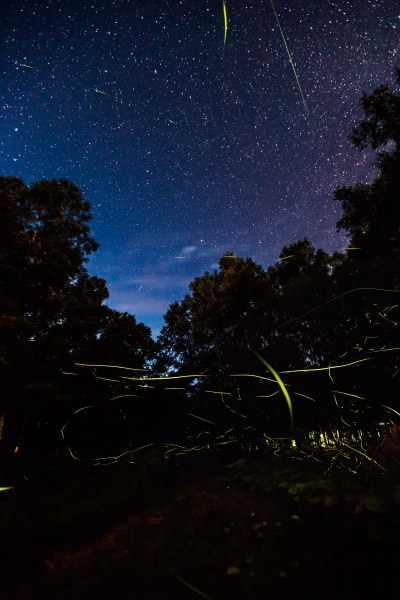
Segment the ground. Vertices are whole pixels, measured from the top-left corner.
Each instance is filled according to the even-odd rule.
[[[397,572],[400,555],[398,544],[400,529],[400,489],[395,471],[388,477],[366,471],[357,475],[342,469],[329,469],[329,462],[270,456],[257,457],[239,452],[235,455],[225,455],[189,458],[180,462],[152,461],[134,465],[129,463],[105,467],[81,466],[67,476],[49,468],[26,484],[2,493],[3,522],[0,546],[4,554],[0,600],[131,600],[188,600],[198,598],[241,600],[283,600],[300,598],[354,600],[388,596],[397,586]]]

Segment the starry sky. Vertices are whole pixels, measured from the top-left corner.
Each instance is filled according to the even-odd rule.
[[[358,104],[362,90],[369,92],[382,83],[393,81],[393,68],[400,63],[400,6],[397,0],[226,0],[227,28],[226,32],[222,0],[15,0],[3,4],[0,46],[0,174],[21,177],[28,185],[41,179],[66,178],[77,184],[93,208],[92,235],[102,246],[88,264],[89,274],[105,277],[110,293],[108,304],[119,311],[128,311],[158,334],[170,302],[183,299],[193,278],[216,268],[219,259],[226,251],[251,257],[265,268],[277,261],[282,247],[307,236],[315,246],[330,252],[346,247],[345,236],[334,232],[341,206],[332,199],[335,187],[373,180],[372,154],[354,149],[347,140],[352,128],[364,115]]]

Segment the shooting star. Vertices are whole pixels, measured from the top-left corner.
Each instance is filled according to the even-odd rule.
[[[19,67],[20,66],[25,68],[34,69],[34,67],[27,64],[19,63]]]
[[[278,27],[280,31],[283,42],[294,74],[296,81],[302,100],[307,116],[309,116],[309,112],[308,108],[299,79],[291,54],[288,47],[287,41],[280,23],[273,1],[274,0],[270,0],[271,5],[275,16]]]

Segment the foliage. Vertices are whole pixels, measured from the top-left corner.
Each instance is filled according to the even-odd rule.
[[[355,145],[361,149],[365,149],[370,145],[374,150],[382,146],[387,144],[391,141],[395,144],[397,151],[400,147],[400,97],[390,90],[389,85],[381,85],[371,94],[363,93],[359,103],[363,109],[367,119],[362,121],[354,128],[350,139]],[[396,67],[395,72],[396,83],[400,85],[400,69]]]
[[[83,199],[77,187],[65,180],[36,182],[29,190],[19,179],[2,177],[0,181],[1,197],[1,224],[0,275],[2,286],[1,304],[2,326],[2,363],[17,368],[19,378],[40,346],[55,359],[63,352],[63,346],[68,344],[65,328],[67,316],[77,309],[76,294],[80,289],[80,296],[91,297],[100,303],[108,296],[104,281],[89,278],[83,266],[91,252],[97,249],[98,245],[89,235],[90,206]]]
[[[171,305],[165,317],[166,324],[159,339],[161,347],[158,369],[183,375],[191,373],[207,377],[193,381],[192,386],[204,395],[204,388],[229,395],[231,409],[243,414],[247,418],[253,413],[252,426],[257,422],[258,432],[271,430],[272,415],[283,417],[275,402],[277,380],[267,384],[251,351],[255,351],[283,376],[287,401],[293,402],[294,418],[300,428],[337,432],[336,436],[355,440],[374,429],[379,420],[390,421],[400,409],[393,404],[399,368],[397,342],[399,325],[397,295],[400,279],[400,151],[399,147],[400,99],[388,86],[381,86],[370,95],[364,93],[361,101],[366,117],[353,131],[352,141],[359,149],[389,147],[378,154],[376,164],[379,174],[373,182],[335,190],[335,199],[342,203],[343,213],[337,224],[338,230],[346,229],[350,242],[345,254],[335,252],[331,257],[321,249],[315,250],[306,238],[283,248],[279,262],[265,270],[250,259],[236,258],[230,252],[221,258],[219,271],[199,277],[190,285],[191,293],[182,300]],[[212,404],[210,416],[217,410]],[[400,70],[396,80],[400,84]]]
[[[352,277],[356,285],[371,284],[377,287],[394,287],[398,289],[400,284],[400,100],[400,96],[384,85],[379,87],[371,94],[364,93],[360,102],[367,117],[352,131],[351,142],[362,151],[369,147],[374,150],[383,146],[385,149],[377,154],[376,164],[379,174],[371,184],[359,184],[353,187],[345,187],[335,190],[335,199],[341,203],[344,213],[337,223],[337,230],[345,229],[348,233],[350,245],[354,250],[350,252],[341,276]],[[397,84],[400,84],[400,70],[396,69]]]
[[[299,444],[334,444],[354,450],[354,456],[366,458],[365,446],[382,442],[378,423],[392,423],[400,414],[396,393],[400,368],[398,349],[400,274],[400,97],[388,87],[382,85],[369,95],[364,92],[361,102],[366,118],[354,129],[351,140],[357,148],[377,150],[377,176],[372,183],[340,188],[333,193],[344,209],[336,228],[347,231],[349,245],[345,252],[328,254],[305,238],[283,247],[278,262],[265,269],[250,258],[239,258],[228,252],[219,260],[219,270],[196,277],[182,301],[171,303],[157,344],[151,339],[149,329],[126,313],[121,314],[103,305],[108,293],[104,280],[89,276],[83,264],[99,245],[89,236],[90,207],[73,184],[65,180],[36,183],[29,189],[17,178],[0,178],[0,213],[2,232],[0,239],[1,319],[0,361],[6,387],[5,399],[14,412],[15,436],[24,429],[27,417],[39,423],[48,418],[48,403],[63,394],[70,404],[60,429],[72,457],[82,460],[93,459],[103,465],[159,442],[168,456],[233,444],[274,445],[273,438],[284,437]],[[60,386],[60,369],[68,375]],[[395,72],[400,84],[400,69]]]
[[[226,253],[219,262],[220,270],[211,274],[207,272],[190,284],[191,294],[186,296],[180,303],[176,302],[171,305],[165,316],[166,325],[162,330],[159,340],[161,347],[159,366],[173,370],[178,374],[184,375],[192,373],[215,377],[221,383],[229,385],[227,376],[246,368],[249,359],[254,362],[253,358],[248,348],[250,344],[258,349],[262,349],[265,344],[263,332],[272,324],[275,294],[268,282],[264,270],[249,258],[244,259],[235,257],[230,253]]]
[[[142,324],[137,325],[134,316],[121,316],[103,304],[109,295],[105,280],[89,275],[84,265],[99,245],[90,235],[90,204],[84,200],[78,187],[65,179],[35,182],[29,189],[19,178],[0,177],[0,279],[1,283],[0,304],[0,364],[3,387],[0,405],[3,416],[7,414],[4,445],[12,448],[20,444],[27,428],[51,421],[51,414],[57,414],[60,421],[72,397],[85,393],[77,381],[67,383],[61,373],[73,370],[75,362],[83,362],[94,359],[130,362],[141,368],[154,355],[155,344],[150,337],[150,330]]]

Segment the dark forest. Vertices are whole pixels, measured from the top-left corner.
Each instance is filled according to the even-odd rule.
[[[90,234],[90,206],[76,186],[67,180],[39,181],[28,188],[19,178],[1,177],[1,304],[2,454],[53,453],[69,447],[71,455],[80,458],[115,456],[140,446],[159,443],[179,444],[191,449],[190,440],[203,431],[202,424],[213,423],[209,432],[202,434],[201,446],[229,443],[265,444],[269,438],[283,437],[338,443],[342,437],[355,442],[377,433],[381,423],[394,423],[398,415],[397,388],[400,366],[398,357],[400,214],[399,210],[400,97],[383,85],[360,100],[366,118],[352,131],[351,142],[362,151],[368,148],[376,151],[377,176],[371,184],[337,189],[332,200],[340,203],[343,211],[336,228],[347,232],[348,246],[343,253],[328,254],[305,239],[284,246],[277,263],[265,269],[250,258],[237,258],[229,251],[220,259],[219,270],[194,279],[184,300],[171,304],[165,316],[165,325],[156,343],[149,329],[127,313],[121,314],[103,304],[108,296],[106,281],[88,274],[85,264],[99,246]]]
[[[310,457],[346,474],[394,473],[399,459],[400,291],[400,95],[385,84],[360,99],[365,117],[352,131],[350,141],[361,151],[375,152],[376,178],[370,183],[336,189],[331,200],[341,204],[342,214],[335,227],[347,233],[348,247],[331,255],[314,247],[306,237],[283,247],[278,262],[265,268],[251,259],[236,256],[228,249],[219,262],[219,269],[194,279],[185,298],[170,305],[160,337],[153,341],[150,329],[128,314],[107,307],[107,281],[89,274],[85,264],[99,247],[90,230],[91,208],[76,185],[66,179],[38,181],[29,187],[18,177],[0,177],[0,381],[0,444],[2,497],[10,493],[31,494],[37,484],[42,492],[69,468],[118,469],[123,462],[132,466],[158,462],[168,471],[167,463],[195,456],[196,464],[209,465],[226,451],[236,458],[246,456]],[[397,68],[395,87],[400,85],[400,72]],[[180,580],[185,590],[191,588],[185,579]]]

